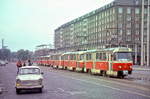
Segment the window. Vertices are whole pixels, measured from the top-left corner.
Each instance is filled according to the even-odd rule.
[[[126,27],[129,28],[131,28],[131,23],[127,23]]]
[[[127,17],[127,21],[131,21],[131,16],[129,14]]]
[[[123,34],[123,30],[121,28],[119,31],[118,29],[119,35],[121,35]]]
[[[127,8],[127,14],[131,14],[131,8]]]
[[[73,59],[76,60],[76,55],[73,55]]]
[[[136,29],[139,28],[139,24],[135,24],[135,27]]]
[[[139,14],[140,12],[139,8],[136,8],[135,10],[135,14]]]
[[[137,5],[140,3],[138,2],[140,1],[136,0],[135,3]]]
[[[80,55],[80,60],[83,60],[84,58],[84,54]]]
[[[113,7],[112,12],[115,13],[115,9]]]
[[[123,13],[123,8],[118,8],[118,12],[121,13]]]
[[[96,59],[99,60],[106,60],[106,53],[96,53]]]
[[[96,58],[97,60],[101,60],[102,58],[102,53],[96,53]]]
[[[131,36],[127,36],[127,40],[126,38],[127,41],[131,41]]]
[[[149,0],[144,0],[144,4],[147,5]]]
[[[114,53],[115,60],[114,58],[114,60],[122,61],[122,60],[126,61],[124,60],[132,60],[132,58],[131,53],[125,52],[116,52],[118,53]]]
[[[106,53],[103,53],[103,60],[106,60]]]
[[[40,69],[36,68],[24,68],[20,70],[19,73],[20,75],[31,74],[40,74]]]
[[[129,35],[131,35],[131,30],[126,30],[126,34]]]
[[[118,23],[118,27],[119,29],[123,27],[122,23]]]
[[[146,14],[148,13],[148,9],[146,7],[144,10],[145,15]]]
[[[86,60],[91,60],[92,58],[91,54],[86,54]]]

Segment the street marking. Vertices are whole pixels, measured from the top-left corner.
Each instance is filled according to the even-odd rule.
[[[138,87],[133,85],[131,86],[128,85],[128,84],[116,82],[117,81],[110,81],[102,79],[92,78],[89,79],[94,79],[105,82],[116,84],[125,86],[130,87],[131,87],[145,91],[148,91],[149,93],[150,89],[138,86]],[[54,73],[58,73],[58,71],[53,71]],[[63,74],[67,74],[65,73],[60,73]],[[126,82],[128,82],[127,80]],[[131,83],[132,83],[132,82],[131,81]]]
[[[60,75],[66,78],[70,78],[71,79],[80,81],[92,84],[99,86],[107,87],[108,88],[120,91],[129,93],[129,94],[133,93],[132,94],[140,95],[141,96],[150,98],[150,96],[148,95],[147,95],[140,93],[127,90],[124,90],[117,88],[105,85],[94,82],[89,81],[80,79],[73,78],[68,76]]]
[[[82,94],[86,94],[86,92],[84,91],[66,91],[70,94],[73,95]]]
[[[56,88],[62,92],[72,95],[81,94],[86,94],[86,92],[84,91],[65,91],[65,90],[61,88]]]
[[[138,87],[133,85],[132,86],[129,86],[128,84],[117,82],[116,81],[108,81],[108,80],[104,80],[104,79],[96,79],[100,81],[108,82],[108,83],[114,83],[114,84],[123,85],[123,86],[132,87],[137,89],[144,90],[144,91],[150,91],[150,89],[138,86]],[[91,78],[91,79],[94,79],[94,78]],[[126,82],[128,82],[127,80]],[[139,88],[138,88],[139,87]]]
[[[63,92],[64,92],[66,91],[61,88],[56,88]]]
[[[127,90],[124,90],[117,88],[106,85],[101,84],[101,85],[98,83],[85,80],[73,78],[73,77],[63,75],[59,75],[62,76],[66,78],[70,78],[71,79],[80,81],[92,84],[99,86],[107,87],[108,88],[120,91],[130,93],[128,94],[133,94],[140,95],[141,96],[150,98],[150,96],[148,95],[147,95],[140,93]],[[118,84],[128,86],[126,84],[122,84],[117,82],[113,82],[116,84],[117,83]],[[99,80],[111,83],[114,83],[112,82],[100,79]],[[52,73],[59,73],[57,71],[53,71]],[[66,73],[62,73],[60,74],[64,74]],[[131,87],[131,86],[130,85],[130,87]],[[132,85],[132,87],[133,87],[133,86]],[[148,89],[148,91],[149,91],[149,90]]]

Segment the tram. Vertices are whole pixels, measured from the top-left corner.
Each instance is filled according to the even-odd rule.
[[[36,61],[36,62],[41,65],[47,65],[51,66],[55,68],[67,69],[68,70],[84,72],[93,74],[97,74],[105,76],[113,76],[123,78],[128,75],[131,74],[132,74],[132,65],[133,67],[132,54],[131,56],[132,51],[130,48],[122,47],[118,47],[114,48],[111,48],[99,49],[83,51],[69,52],[64,53],[60,54],[56,54],[52,55],[47,58],[47,55],[46,57],[38,58],[40,60]]]

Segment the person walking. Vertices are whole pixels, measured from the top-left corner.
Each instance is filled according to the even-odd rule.
[[[27,63],[23,62],[23,66],[26,66],[26,64]]]
[[[28,60],[28,66],[31,66],[32,65],[31,60]]]
[[[19,60],[16,65],[17,67],[17,74],[19,72],[19,68],[22,67],[22,62]]]

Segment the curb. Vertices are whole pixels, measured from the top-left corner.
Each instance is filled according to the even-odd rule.
[[[150,69],[142,68],[133,68],[133,70],[144,71],[150,71]]]

